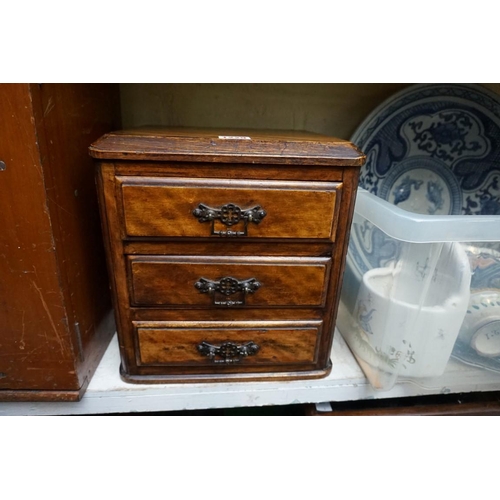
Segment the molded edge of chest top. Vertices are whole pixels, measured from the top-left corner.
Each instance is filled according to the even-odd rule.
[[[105,160],[160,161],[183,161],[284,164],[301,164],[352,167],[362,166],[365,158],[364,154],[348,141],[314,133],[298,131],[287,131],[223,129],[165,128],[149,128],[151,127],[118,131],[106,134],[90,146],[89,152],[92,157]]]

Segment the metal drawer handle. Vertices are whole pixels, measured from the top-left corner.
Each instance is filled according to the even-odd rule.
[[[211,222],[211,235],[217,235],[223,237],[230,237],[247,236],[248,223],[251,222],[258,225],[268,213],[260,206],[256,206],[252,208],[244,210],[237,205],[232,203],[226,204],[218,208],[213,208],[201,203],[193,211],[193,215],[197,218],[200,223]],[[222,231],[216,231],[214,223],[216,219],[229,228],[243,221],[244,225],[243,231],[234,231],[230,230]]]
[[[203,340],[197,347],[198,352],[206,356],[214,363],[225,363],[227,364],[240,362],[242,358],[251,355],[255,355],[260,349],[259,345],[252,341],[239,345],[229,341],[223,343],[219,345],[213,345]],[[215,359],[217,355],[222,359]]]
[[[256,292],[261,287],[261,283],[254,278],[252,278],[245,280],[238,280],[232,277],[228,276],[217,281],[201,278],[194,284],[195,288],[199,290],[200,293],[206,293],[212,295],[214,305],[222,305],[230,307],[232,306],[245,304],[245,298],[246,294],[251,294]],[[240,300],[219,300],[218,294],[228,297],[239,292],[241,296]]]

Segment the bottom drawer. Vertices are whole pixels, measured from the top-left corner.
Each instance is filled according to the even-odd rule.
[[[197,366],[210,366],[217,365],[221,367],[241,365],[250,366],[311,364],[316,362],[318,341],[321,332],[322,320],[309,320],[307,321],[282,321],[222,322],[212,321],[202,322],[134,322],[137,347],[137,364],[144,366],[170,365]]]

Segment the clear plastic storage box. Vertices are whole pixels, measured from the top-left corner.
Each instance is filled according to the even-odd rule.
[[[451,356],[463,363],[500,373],[500,215],[422,215],[408,212],[360,188],[357,197],[337,322],[337,326],[373,387],[384,390],[390,389],[399,377],[417,379],[440,376],[444,372]]]

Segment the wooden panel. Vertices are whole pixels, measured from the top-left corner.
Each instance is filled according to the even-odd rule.
[[[318,359],[320,363],[324,364],[328,363],[332,346],[333,337],[341,292],[342,278],[344,271],[346,254],[349,241],[349,236],[354,209],[359,176],[359,172],[352,169],[344,171],[343,192],[343,200],[339,212],[336,244],[332,250],[332,259],[333,263],[331,277],[330,276],[331,284],[329,288],[325,308],[326,313],[325,320],[325,331],[332,332],[332,335],[324,335],[321,340],[320,353]]]
[[[285,308],[281,309],[271,308],[202,308],[204,309],[191,307],[182,310],[171,308],[157,308],[133,307],[129,309],[128,313],[132,321],[175,321],[180,320],[182,313],[182,318],[191,321],[225,321],[274,320],[277,318],[291,320],[300,320],[304,318],[315,319],[320,319],[324,318],[324,310],[319,308]]]
[[[62,293],[60,288],[52,226],[46,199],[43,168],[38,147],[29,85],[1,84],[0,89],[0,115],[2,119],[2,129],[0,135],[0,160],[5,161],[6,169],[0,172],[0,212],[2,216],[2,228],[0,237],[0,389],[27,389],[40,390],[77,389],[79,386],[73,363],[74,354],[68,333],[68,328]]]
[[[81,397],[114,331],[113,321],[109,314],[110,302],[101,246],[92,163],[87,150],[89,142],[110,129],[115,115],[111,105],[118,99],[117,86],[44,84],[0,85],[0,115],[3,119],[0,134],[0,159],[6,163],[6,169],[0,172],[0,212],[3,216],[0,243],[0,400],[75,400]]]
[[[90,154],[97,159],[129,159],[133,153],[134,160],[185,161],[212,162],[266,163],[287,164],[299,161],[309,165],[321,164],[325,165],[360,166],[364,160],[364,154],[352,144],[344,140],[307,132],[272,131],[268,130],[200,129],[180,128],[176,129],[154,128],[144,128],[107,134],[90,146]]]
[[[279,243],[272,245],[273,241],[266,240],[252,241],[251,245],[243,238],[225,239],[223,245],[220,238],[190,241],[180,240],[160,241],[156,240],[152,241],[130,240],[123,243],[124,254],[139,255],[191,255],[195,254],[206,255],[249,255],[270,256],[323,256],[331,254],[332,244],[331,242],[291,241],[273,240]]]
[[[198,351],[198,345],[204,341],[217,346],[228,340],[239,345],[252,341],[260,347],[255,355],[244,357],[237,364],[243,368],[249,365],[270,365],[312,363],[315,359],[317,339],[321,322],[306,322],[284,323],[262,322],[246,323],[206,323],[174,322],[158,326],[136,323],[140,362],[149,365],[161,364],[182,365],[214,365],[213,361]],[[224,369],[225,363],[218,363],[220,370]],[[235,367],[235,362],[229,365]]]
[[[244,308],[293,306],[308,307],[321,307],[324,303],[331,259],[325,258],[260,258],[238,257],[215,258],[200,256],[191,257],[130,257],[132,285],[132,304],[141,306],[154,305],[212,307],[214,303],[223,306],[228,301],[244,301]],[[202,278],[208,280],[217,281],[229,276],[239,281],[254,279],[261,285],[254,293],[245,294],[238,292],[227,296],[222,293],[209,294],[200,292],[194,285]]]
[[[194,178],[219,178],[241,180],[241,178],[263,180],[295,180],[300,177],[303,181],[342,181],[344,169],[340,166],[336,167],[326,166],[308,166],[304,168],[304,164],[288,165],[286,169],[278,165],[259,164],[253,165],[249,168],[248,164],[228,164],[181,162],[130,162],[118,161],[114,163],[117,175],[132,175]]]
[[[115,192],[116,188],[116,179],[113,164],[100,164],[97,173],[97,183],[99,198],[99,203],[107,261],[111,287],[114,297],[114,311],[116,322],[117,334],[122,358],[121,369],[128,373],[131,365],[135,364],[135,346],[131,329],[130,310],[130,300],[128,290],[127,266],[121,243],[120,219]]]
[[[114,332],[114,326],[108,319],[111,304],[97,200],[93,160],[88,154],[88,145],[105,133],[119,125],[119,98],[117,85],[101,84],[31,84],[41,154],[44,160],[45,185],[49,210],[51,218],[61,283],[68,317],[68,326],[74,342],[81,350],[76,359],[76,363],[84,365],[78,372],[80,384],[96,366]]]
[[[152,178],[118,177],[122,189],[126,235],[136,237],[210,237],[220,239],[219,235],[211,235],[211,222],[200,223],[193,213],[200,203],[213,208],[218,208],[230,203],[236,204],[244,210],[259,206],[266,211],[266,215],[259,224],[249,223],[247,227],[247,235],[240,238],[286,238],[334,239],[337,216],[337,210],[341,187],[339,183],[286,182],[274,181],[238,181]],[[214,224],[214,231],[244,231],[244,222],[228,227],[217,220]]]

